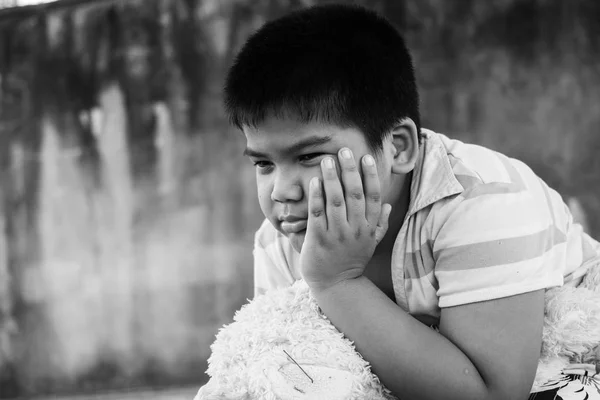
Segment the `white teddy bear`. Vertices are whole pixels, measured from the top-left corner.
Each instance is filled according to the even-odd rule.
[[[266,400],[291,399],[315,400],[320,399],[334,400],[369,399],[373,400],[396,399],[370,370],[370,365],[358,353],[353,344],[338,331],[320,311],[305,282],[297,281],[292,287],[270,291],[245,305],[235,314],[234,322],[220,329],[212,346],[207,373],[211,380],[197,392],[195,400],[225,399],[230,400],[262,399]],[[570,363],[598,364],[600,358],[600,265],[589,272],[578,288],[564,287],[548,290],[546,296],[546,313],[541,356],[533,389],[559,374]]]

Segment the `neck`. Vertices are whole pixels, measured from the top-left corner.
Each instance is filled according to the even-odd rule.
[[[410,190],[412,179],[412,172],[411,172],[400,179],[402,179],[398,186],[400,189],[392,203],[392,209],[388,221],[388,229],[385,236],[378,245],[375,251],[375,256],[379,255],[379,256],[391,254],[397,236],[404,222],[410,202]]]

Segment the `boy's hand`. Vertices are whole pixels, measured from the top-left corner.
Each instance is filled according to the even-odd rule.
[[[300,256],[301,274],[310,287],[315,290],[323,290],[333,286],[342,281],[358,277],[362,275],[376,248],[388,229],[388,219],[391,209],[389,204],[381,205],[380,185],[375,163],[372,156],[367,155],[362,158],[361,163],[364,179],[362,183],[357,163],[349,149],[342,149],[339,153],[342,184],[338,176],[333,158],[327,157],[321,163],[323,183],[315,176],[310,183],[308,205],[308,220],[306,233]]]

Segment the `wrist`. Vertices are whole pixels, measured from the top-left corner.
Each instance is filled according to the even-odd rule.
[[[339,277],[335,280],[327,281],[307,282],[312,294],[316,297],[319,297],[330,293],[333,294],[337,291],[342,290],[346,290],[352,283],[357,282],[361,280],[366,278],[362,275]]]

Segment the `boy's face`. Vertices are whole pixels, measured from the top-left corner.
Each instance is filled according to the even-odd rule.
[[[257,127],[245,127],[243,130],[247,140],[247,147],[245,153],[255,165],[259,203],[263,213],[276,229],[288,237],[295,251],[300,252],[304,240],[308,213],[308,188],[311,178],[316,176],[322,179],[320,163],[325,156],[333,157],[339,172],[338,151],[345,146],[351,150],[357,163],[365,154],[371,154],[375,157],[381,187],[382,203],[389,202],[393,185],[391,167],[394,152],[391,140],[384,140],[383,154],[377,158],[370,150],[361,131],[354,128],[343,128],[325,123],[315,122],[303,123],[294,119],[270,117]]]

